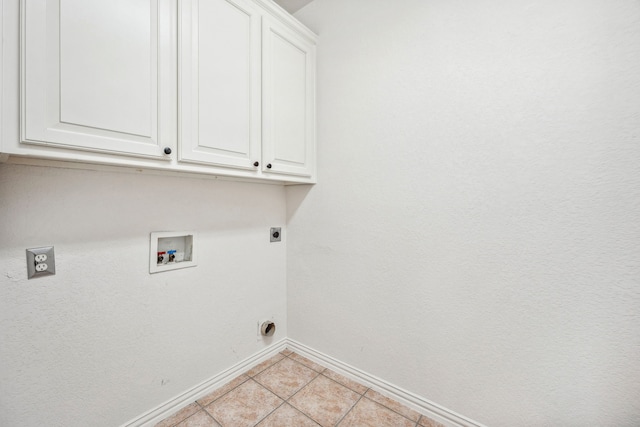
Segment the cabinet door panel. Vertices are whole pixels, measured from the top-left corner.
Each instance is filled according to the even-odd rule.
[[[253,163],[260,159],[260,13],[251,2],[243,0],[189,0],[181,2],[181,105],[180,109],[181,135],[180,161],[228,166],[255,170]]]
[[[314,110],[315,80],[315,46],[277,21],[265,18],[263,30],[263,88],[264,104],[263,164],[272,166],[264,171],[305,176],[312,176],[314,172],[313,160],[315,156],[315,114]]]
[[[176,44],[171,38],[171,2],[167,0],[55,0],[33,1],[23,0],[23,88],[22,141],[28,143],[43,144],[114,153],[154,157],[162,157],[162,147],[175,144],[175,108],[170,105],[175,102],[175,85],[172,81]]]
[[[151,138],[152,114],[149,101],[157,101],[153,89],[152,57],[149,47],[152,43],[151,23],[149,18],[152,12],[150,2],[140,2],[127,13],[122,13],[129,0],[113,0],[95,3],[84,0],[64,0],[60,9],[60,99],[61,121],[66,123],[109,130],[115,130]]]

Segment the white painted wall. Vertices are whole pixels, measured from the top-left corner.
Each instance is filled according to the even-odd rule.
[[[160,177],[0,164],[0,426],[118,426],[140,415],[226,369],[286,335],[285,242],[269,244],[269,226],[285,225],[285,190],[279,186],[225,182],[202,179]],[[198,232],[198,267],[149,275],[149,232],[166,230]],[[27,281],[25,248],[55,245],[57,275]],[[276,334],[268,343],[257,338],[257,319],[273,316],[279,322]]]
[[[440,1],[430,0],[315,0],[295,16],[321,35],[318,50],[318,114],[319,182],[313,189],[288,188],[288,313],[290,337],[489,426],[637,426],[640,419],[640,115],[640,3],[635,0]]]

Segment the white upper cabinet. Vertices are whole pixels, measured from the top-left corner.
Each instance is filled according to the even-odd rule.
[[[270,0],[0,0],[2,42],[0,72],[1,92],[0,161],[97,168],[116,166],[131,170],[213,175],[227,178],[289,184],[315,182],[315,44],[318,37]]]
[[[172,35],[172,16],[171,1],[163,0],[22,0],[21,7],[23,27],[21,37],[23,63],[21,71],[22,93],[21,135],[23,143],[52,145],[76,149],[160,158],[164,156],[164,148],[173,146],[175,139],[175,79],[175,41]]]
[[[311,177],[315,172],[315,44],[275,19],[265,16],[263,25],[263,170],[275,173],[297,175]]]
[[[184,161],[256,170],[260,159],[261,129],[261,82],[260,75],[261,53],[261,17],[260,10],[251,0],[181,0],[180,5],[180,104],[179,113],[181,126],[179,160]]]

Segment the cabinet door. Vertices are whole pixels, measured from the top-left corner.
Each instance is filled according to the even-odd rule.
[[[171,0],[21,0],[22,22],[22,65],[21,72],[22,90],[21,139],[23,143],[37,144],[111,153],[162,158],[164,147],[175,145],[176,136],[175,97],[176,86],[175,79],[176,48],[175,33],[175,7]]]
[[[263,167],[265,172],[287,174],[311,177],[315,171],[315,44],[274,19],[265,17],[263,24]]]
[[[260,160],[261,121],[260,116],[260,12],[252,2],[247,0],[181,0],[180,5],[180,103],[179,112],[180,128],[180,161],[219,165],[254,170],[259,170],[254,164]]]

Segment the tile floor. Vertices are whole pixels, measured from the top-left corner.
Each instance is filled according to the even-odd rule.
[[[157,424],[156,427],[308,427],[327,426],[354,427],[443,427],[442,425],[407,407],[337,373],[323,367],[289,350],[280,353],[239,376],[224,386],[185,407],[175,414]]]

